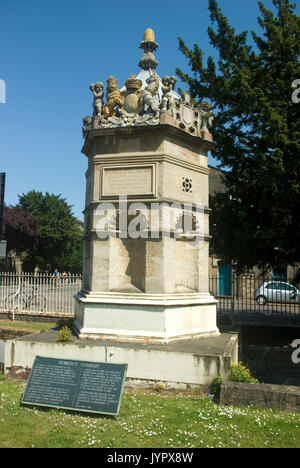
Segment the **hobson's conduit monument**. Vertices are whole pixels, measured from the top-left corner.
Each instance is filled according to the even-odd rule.
[[[25,366],[25,353],[29,368],[36,353],[44,356],[128,364],[126,381],[135,385],[151,385],[159,381],[168,387],[209,386],[217,375],[224,375],[229,371],[230,363],[237,359],[237,336],[218,332],[216,316],[216,300],[209,291],[208,272],[209,246],[209,220],[208,153],[214,144],[210,131],[215,117],[210,102],[195,103],[189,93],[176,94],[176,76],[158,76],[155,52],[158,47],[153,30],[147,29],[140,44],[142,50],[138,74],[128,73],[128,78],[123,85],[115,76],[101,77],[89,86],[92,103],[92,114],[83,118],[82,134],[84,139],[83,153],[87,158],[84,234],[83,285],[75,297],[75,313],[74,330],[77,338],[70,344],[51,343],[45,334],[29,345],[30,340],[15,341],[13,359],[8,366]],[[16,342],[23,343],[23,352],[17,350]]]
[[[80,337],[89,337],[165,343],[198,336],[210,336],[219,334],[216,324],[216,302],[208,290],[208,250],[209,242],[208,173],[207,154],[213,142],[209,129],[214,117],[211,104],[205,102],[198,108],[194,106],[188,92],[181,97],[175,93],[176,76],[159,77],[156,72],[157,62],[153,52],[158,48],[152,29],[146,29],[140,47],[145,52],[139,63],[141,71],[138,75],[132,74],[120,89],[116,77],[110,76],[107,80],[106,93],[102,81],[89,85],[93,95],[93,116],[83,118],[84,153],[88,158],[86,194],[83,286],[76,298],[76,326]]]

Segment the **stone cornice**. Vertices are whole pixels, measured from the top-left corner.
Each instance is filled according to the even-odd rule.
[[[95,303],[127,304],[146,305],[152,305],[152,304],[164,306],[170,306],[194,304],[216,304],[217,302],[214,297],[207,293],[184,293],[162,294],[128,293],[112,292],[93,292],[83,289],[75,295],[76,299],[82,302],[88,302],[92,300]]]
[[[169,153],[159,152],[156,153],[152,152],[141,152],[135,153],[129,152],[131,153],[114,154],[116,153],[101,155],[94,155],[93,160],[95,165],[108,164],[110,165],[129,164],[163,162],[169,163],[207,175],[209,174],[210,170],[208,166],[204,166],[191,162],[187,159],[177,157]],[[90,167],[86,173],[87,175],[90,171]]]
[[[133,136],[145,135],[145,134],[169,136],[176,138],[198,149],[203,149],[206,153],[214,147],[215,143],[197,136],[192,135],[179,128],[169,124],[157,124],[159,125],[147,126],[115,127],[114,128],[98,129],[90,130],[87,137],[81,152],[87,156],[91,156],[92,145],[95,138],[104,138],[108,136],[119,137],[124,136],[128,137]]]

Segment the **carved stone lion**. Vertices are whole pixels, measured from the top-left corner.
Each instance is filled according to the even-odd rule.
[[[106,120],[109,117],[115,116],[115,112],[114,110],[116,106],[123,108],[124,104],[124,97],[120,90],[118,86],[117,81],[113,76],[112,76],[108,78],[107,82],[106,99],[106,103],[103,108],[103,116]]]

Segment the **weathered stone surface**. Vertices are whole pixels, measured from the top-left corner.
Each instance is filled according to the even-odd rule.
[[[266,408],[270,408],[295,411],[300,411],[300,388],[293,386],[287,386],[267,384],[253,384],[238,382],[224,381],[221,386],[220,397],[220,404],[225,405],[242,405]]]
[[[166,76],[161,80],[154,70],[153,52],[157,47],[152,29],[147,29],[140,47],[145,51],[142,63],[142,71],[137,78],[133,73],[121,89],[113,75],[107,79],[106,102],[102,102],[103,86],[101,82],[90,85],[94,95],[93,117],[84,119],[83,133],[85,142],[82,152],[88,157],[88,169],[86,175],[83,286],[75,297],[75,327],[81,339],[88,337],[164,343],[190,338],[220,335],[216,323],[216,301],[209,292],[208,277],[209,208],[207,155],[213,144],[208,134],[214,115],[210,104],[203,102],[196,108],[188,92],[182,98],[175,92],[176,76]]]
[[[208,247],[209,233],[208,178],[209,171],[207,160],[208,142],[199,137],[191,135],[172,125],[160,124],[153,127],[142,127],[99,129],[90,132],[83,149],[89,160],[86,195],[83,280],[83,289],[76,297],[76,326],[81,337],[89,336],[98,337],[105,335],[131,340],[142,340],[164,342],[192,337],[219,334],[216,324],[216,300],[209,294],[208,277]],[[133,237],[131,227],[137,227],[140,235]],[[126,207],[118,195],[126,196],[128,200]],[[106,207],[104,212],[102,202]]]
[[[0,364],[3,363],[4,363],[4,357],[5,353],[4,352],[5,348],[5,344],[3,340],[0,339]]]
[[[28,377],[36,355],[65,359],[86,360],[94,362],[128,363],[127,380],[131,387],[151,388],[157,383],[163,383],[165,388],[176,389],[205,388],[209,391],[212,382],[217,375],[221,375],[225,379],[228,375],[231,361],[235,360],[237,352],[237,336],[225,333],[219,336],[162,344],[130,342],[118,340],[101,340],[79,339],[74,336],[72,342],[60,343],[56,342],[58,330],[52,329],[44,333],[40,333],[6,341],[5,364],[5,373],[21,379]]]
[[[153,53],[158,46],[154,39],[154,32],[149,28],[145,31],[144,38],[139,47],[144,50],[144,55],[139,64],[143,71],[136,77],[133,73],[126,81],[124,87],[119,88],[116,78],[111,76],[107,79],[106,100],[104,104],[104,86],[102,82],[91,83],[90,88],[93,94],[93,117],[86,116],[83,120],[82,135],[86,139],[92,129],[102,129],[138,126],[155,126],[161,123],[167,123],[183,130],[191,135],[198,136],[208,141],[213,141],[210,131],[214,118],[213,108],[210,102],[204,101],[195,105],[188,91],[181,97],[175,92],[176,76],[165,75],[161,80],[154,70],[158,64]]]

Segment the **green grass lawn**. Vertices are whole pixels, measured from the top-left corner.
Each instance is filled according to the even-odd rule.
[[[190,448],[213,447],[276,447],[281,448],[300,447],[300,414],[243,407],[226,407],[218,405],[209,398],[203,398],[192,395],[175,395],[134,392],[124,392],[119,416],[115,418],[96,415],[81,414],[60,410],[20,406],[20,400],[26,385],[7,380],[0,376],[0,447],[19,448],[23,447],[50,448],[100,447],[113,448]]]
[[[42,332],[55,327],[56,325],[55,323],[39,322],[11,321],[9,320],[0,320],[0,330],[5,330],[24,331],[30,333],[35,333]]]

